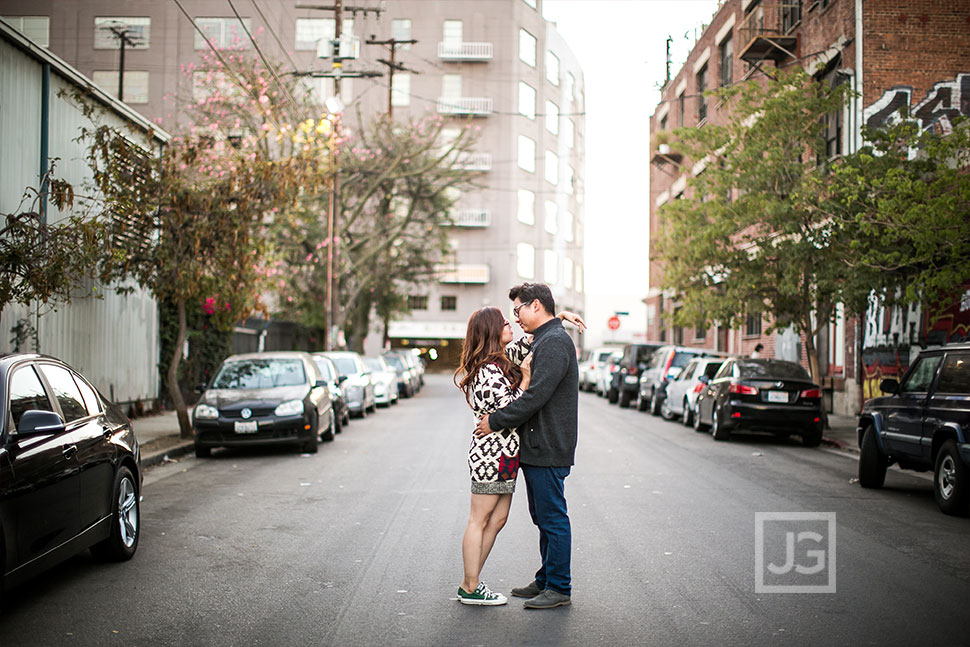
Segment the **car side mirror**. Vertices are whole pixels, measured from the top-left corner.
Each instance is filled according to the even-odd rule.
[[[894,394],[898,393],[899,389],[899,385],[896,379],[888,378],[881,381],[880,386],[880,390],[886,393],[890,394]]]
[[[21,417],[16,430],[18,435],[32,435],[50,433],[59,433],[65,431],[65,424],[60,415],[52,411],[32,410],[28,410]]]
[[[336,383],[339,385],[343,384],[346,380],[347,382],[348,376],[346,375],[341,375],[337,377]]]
[[[706,375],[701,375],[698,379],[698,381],[704,384],[709,384],[710,382],[710,378]]]
[[[326,381],[321,379],[322,380],[317,380],[314,385],[314,388],[324,388],[328,385]]]

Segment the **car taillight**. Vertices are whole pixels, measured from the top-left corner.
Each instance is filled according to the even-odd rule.
[[[729,388],[729,393],[745,395],[755,395],[758,393],[758,389],[754,387],[738,383],[739,382],[731,382]]]
[[[820,398],[821,394],[820,389],[809,389],[801,392],[799,397],[806,398]]]
[[[693,390],[694,393],[699,393],[703,390],[704,386],[704,382],[698,382],[695,386]]]
[[[612,373],[616,372],[621,368],[617,365],[614,365],[610,367],[610,372]]]
[[[627,368],[627,373],[630,375],[635,375],[637,372],[637,367],[633,366],[631,366]]]

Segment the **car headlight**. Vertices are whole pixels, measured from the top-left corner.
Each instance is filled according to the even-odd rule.
[[[293,400],[284,402],[277,406],[273,413],[278,416],[289,416],[302,415],[304,411],[304,404],[302,400]]]
[[[409,370],[405,370],[402,374],[405,380],[406,379],[410,379],[411,375]]]
[[[219,412],[217,408],[206,404],[199,404],[195,410],[195,417],[198,419],[213,419],[218,418]]]

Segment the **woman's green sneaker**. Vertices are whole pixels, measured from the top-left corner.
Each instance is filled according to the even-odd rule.
[[[482,582],[478,586],[473,592],[469,593],[459,586],[458,591],[458,596],[459,600],[462,604],[473,605],[486,605],[491,606],[507,604],[507,599],[504,595],[493,592]]]

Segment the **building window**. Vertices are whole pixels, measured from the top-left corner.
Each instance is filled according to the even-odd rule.
[[[520,114],[534,120],[536,115],[536,90],[529,85],[520,81],[518,87],[518,110]]]
[[[517,193],[517,216],[519,221],[525,224],[531,225],[535,225],[535,194],[531,191],[523,189],[519,189]]]
[[[659,130],[664,131],[668,130],[667,129],[667,115],[665,114],[663,118],[660,121],[659,126]]]
[[[147,104],[149,100],[149,73],[145,71],[126,70],[124,76],[123,96],[118,98],[129,104]],[[118,71],[94,71],[92,77],[93,82],[111,96],[117,96],[119,75]]]
[[[784,33],[790,32],[801,21],[801,14],[802,4],[801,0],[788,0],[781,3],[782,19],[782,28]]]
[[[457,296],[442,296],[440,300],[440,307],[441,311],[457,311]]]
[[[550,101],[546,101],[545,106],[545,127],[548,132],[558,135],[559,129],[559,109],[557,105]]]
[[[720,60],[720,83],[721,87],[733,84],[733,38],[729,34],[719,46]]]
[[[391,106],[407,106],[410,104],[411,78],[410,74],[398,72],[393,75],[392,79],[391,102]]]
[[[546,79],[555,86],[559,85],[560,62],[558,57],[550,51],[546,51],[545,68]]]
[[[545,231],[554,235],[558,232],[558,209],[556,203],[552,201],[546,200],[544,203],[544,223]]]
[[[443,24],[443,44],[447,47],[460,47],[463,42],[463,24],[461,20],[445,20]]]
[[[42,47],[49,48],[49,30],[50,18],[47,16],[3,16],[3,19],[9,23],[15,29],[26,37]]]
[[[707,78],[708,66],[706,63],[698,72],[696,76],[698,101],[698,122],[703,122],[707,116],[707,99],[704,93],[707,87]]]
[[[408,295],[408,306],[410,310],[428,310],[428,296],[422,296]]]
[[[563,120],[564,137],[566,145],[570,149],[574,148],[575,132],[574,122],[568,118]]]
[[[843,110],[839,108],[824,116],[822,121],[823,127],[823,136],[825,143],[825,159],[829,159],[842,153],[843,123]],[[841,57],[836,57],[818,79],[818,82],[833,88],[839,84],[845,81],[845,77],[838,74],[837,72],[841,65]],[[825,160],[819,160],[820,163]]]
[[[563,219],[564,239],[568,242],[572,242],[574,239],[574,217],[572,213],[565,211]]]
[[[335,96],[335,84],[334,79],[326,78],[300,77],[300,84],[313,105],[322,106],[328,97]],[[341,81],[341,100],[346,105],[350,105],[353,101],[353,79],[344,77]],[[210,93],[208,88],[200,87],[197,81],[195,97],[197,101]],[[236,87],[234,83],[225,80],[224,87],[226,91],[233,91]]]
[[[530,279],[535,278],[535,250],[533,246],[527,243],[517,243],[517,271],[520,277]]]
[[[760,312],[758,313],[750,313],[746,315],[745,330],[745,336],[749,337],[756,336],[760,336],[762,333],[762,316]]]
[[[564,287],[568,289],[572,287],[574,266],[571,258],[565,257],[563,261],[562,282]]]
[[[544,173],[546,181],[553,185],[558,185],[558,180],[559,160],[557,155],[550,151],[546,151],[545,156],[545,173]]]
[[[576,265],[574,271],[574,288],[576,292],[583,293],[583,267],[580,265]]]
[[[397,41],[402,41],[411,40],[411,33],[412,21],[409,19],[393,19],[391,33],[393,39]],[[411,44],[402,44],[398,46],[403,50],[411,50]]]
[[[458,99],[462,97],[462,78],[460,74],[446,74],[442,76],[442,97],[446,99]]]
[[[331,41],[335,39],[335,20],[331,18],[296,18],[296,25],[295,50],[302,51],[316,51],[319,40]],[[352,34],[354,29],[354,19],[343,19],[342,28],[342,34]]]
[[[535,37],[524,29],[520,29],[519,36],[519,59],[532,67],[536,67],[536,46],[537,42]]]
[[[95,17],[94,49],[120,49],[120,41],[115,31],[123,30],[130,40],[126,44],[126,49],[148,49],[150,42],[150,17]]]
[[[699,322],[695,325],[694,332],[694,341],[702,341],[706,340],[707,329],[703,322]]]
[[[529,172],[534,173],[536,169],[536,146],[535,141],[523,135],[518,135],[517,159],[517,163],[520,168]]]
[[[685,118],[685,93],[681,93],[677,98],[679,107],[679,121],[680,127],[686,127]]]
[[[195,19],[196,26],[205,34],[205,39],[199,32],[195,33],[194,50],[204,50],[209,47],[206,38],[211,42],[212,46],[218,49],[250,49],[251,43],[245,32],[251,29],[251,18],[243,18],[241,23],[234,17],[200,17]]]
[[[565,95],[571,102],[574,99],[575,85],[575,78],[573,74],[567,72],[565,75],[564,87]]]
[[[574,172],[572,167],[566,164],[564,171],[564,177],[562,183],[565,189],[566,194],[571,195],[574,193]]]
[[[544,265],[543,280],[549,284],[557,284],[559,279],[558,274],[558,256],[554,250],[544,250]]]

